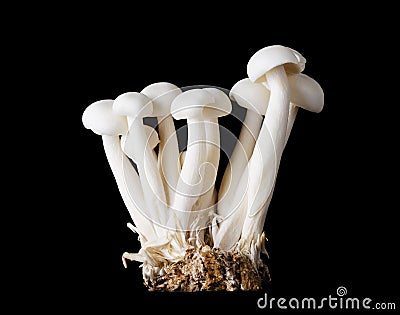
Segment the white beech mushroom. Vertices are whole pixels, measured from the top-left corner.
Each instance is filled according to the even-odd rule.
[[[218,118],[228,115],[232,109],[232,105],[228,96],[222,91],[216,88],[204,88],[202,89],[213,95],[215,100],[215,103],[206,104],[202,113],[204,121],[206,150],[206,160],[204,166],[204,177],[202,190],[203,194],[198,199],[193,208],[193,218],[192,235],[196,240],[197,242],[202,243],[204,238],[205,229],[213,217],[215,213],[217,194],[215,186],[220,157],[220,134]]]
[[[297,108],[297,106],[313,112],[321,112],[323,105],[323,91],[317,82],[304,74],[293,74],[288,76],[290,91],[291,108]],[[244,217],[246,214],[247,204],[239,206],[238,211],[233,213],[232,216],[221,222],[215,241],[219,247],[228,249],[232,247],[240,235]],[[239,81],[240,85],[236,85],[232,88],[231,93],[235,93],[238,104],[246,107],[242,99],[245,98],[250,101],[251,96],[253,100],[252,104],[265,104],[265,109],[262,114],[265,114],[269,96],[269,92],[266,92],[265,89],[259,89],[262,84],[253,83],[253,88],[258,88],[260,99],[256,99],[256,92],[250,89],[246,89],[246,85],[250,88],[249,79]],[[249,175],[245,172],[238,187],[233,177],[232,179],[235,195],[239,196],[245,193],[243,185],[247,185],[253,178],[245,178]],[[225,207],[224,200],[220,201],[218,214],[222,216],[227,215],[224,210],[228,211],[236,208],[239,201],[232,202],[231,196],[227,196],[226,200],[230,201],[229,204],[231,208]],[[294,117],[289,114],[288,123],[286,135],[285,144],[290,133]],[[233,169],[237,161],[232,153],[231,163]],[[240,138],[238,143],[247,143]],[[245,152],[251,154],[250,150]],[[242,162],[247,162],[244,158]],[[243,169],[240,173],[243,174]]]
[[[172,205],[172,209],[177,212],[177,217],[180,225],[183,230],[189,230],[190,226],[191,211],[195,203],[203,193],[203,186],[204,170],[203,165],[206,161],[206,153],[207,155],[205,140],[206,137],[204,124],[203,111],[205,105],[214,103],[215,99],[212,94],[202,89],[193,89],[184,92],[176,97],[172,103],[171,108],[172,116],[176,119],[187,119],[188,140],[185,158],[176,188],[174,199]]]
[[[232,199],[231,195],[227,195],[225,199],[219,201],[218,214],[223,217],[227,216],[232,209],[237,209],[232,216],[221,222],[215,240],[216,245],[222,248],[229,249],[233,246],[240,236],[244,216],[246,215],[247,205],[238,204],[241,200]],[[319,84],[311,78],[303,74],[292,74],[288,76],[290,92],[291,109],[300,107],[313,112],[320,112],[323,107],[323,92]],[[238,82],[231,90],[231,98],[235,99],[239,105],[247,108],[250,104],[257,105],[263,109],[260,112],[264,115],[267,109],[269,97],[269,91],[266,91],[262,84],[252,83],[249,79],[245,79]],[[247,185],[251,178],[245,178],[249,175],[243,172],[244,166],[239,164],[247,163],[246,157],[251,155],[253,146],[247,144],[252,141],[252,135],[250,134],[247,139],[241,136],[246,124],[246,118],[238,142],[232,155],[230,163],[233,170],[232,174],[238,173],[243,175],[238,186],[234,176],[232,176],[232,184],[234,196],[245,195],[244,185]],[[292,128],[295,116],[291,116],[289,111],[288,121],[285,144]],[[252,127],[257,136],[259,134],[253,123]],[[240,147],[242,155],[240,156],[235,154]],[[243,160],[237,160],[238,156]],[[243,147],[239,144],[243,143]],[[223,202],[226,200],[230,202]]]
[[[206,137],[205,139],[206,143],[206,162],[211,164],[210,167],[205,167],[205,176],[206,180],[205,184],[209,184],[209,187],[203,187],[204,195],[200,197],[197,209],[204,210],[210,207],[212,203],[212,199],[214,192],[215,182],[219,165],[220,155],[220,135],[218,118],[228,115],[232,109],[232,105],[228,96],[222,91],[216,88],[202,88],[206,91],[213,95],[215,99],[215,102],[211,104],[206,104],[203,113],[204,122]]]
[[[128,147],[132,149],[128,152],[124,151],[137,165],[140,180],[146,202],[146,206],[150,209],[154,223],[162,225],[166,223],[167,213],[165,194],[160,174],[158,171],[157,164],[148,141],[143,123],[143,118],[151,115],[153,110],[153,105],[150,99],[143,94],[135,92],[127,92],[117,97],[114,101],[113,108],[115,112],[121,115],[125,115],[128,117],[129,129],[125,142],[126,144],[135,143]]]
[[[179,156],[179,150],[177,137],[174,122],[171,115],[171,104],[175,97],[182,93],[181,89],[170,83],[164,82],[160,82],[149,85],[140,92],[151,99],[153,104],[153,111],[152,116],[158,118],[158,128],[160,143],[158,155],[158,165],[165,188],[166,198],[168,205],[170,205],[173,198],[175,188],[178,181],[180,171]]]
[[[250,248],[255,238],[262,233],[266,214],[273,191],[276,176],[285,143],[290,101],[290,94],[287,73],[300,73],[304,68],[304,63],[301,55],[289,48],[281,46],[271,46],[262,49],[254,54],[250,59],[248,63],[247,70],[249,78],[254,82],[261,82],[265,81],[270,91],[270,96],[269,103],[265,118],[251,158],[249,162],[248,171],[249,184],[247,192],[248,209],[246,218],[243,225],[240,243],[242,247]]]
[[[166,227],[156,224],[152,226],[156,236],[149,239],[141,243],[142,247],[138,253],[123,253],[122,258],[124,266],[127,267],[126,259],[142,262],[143,276],[145,281],[152,279],[163,272],[163,264],[166,264],[166,260],[171,262],[176,261],[182,258],[187,245],[183,234],[179,232],[167,231]],[[154,161],[158,160],[154,149],[160,141],[154,128],[144,125],[144,128],[146,135],[148,145],[151,149]],[[123,135],[121,138],[121,143],[125,152],[132,152],[128,154],[134,157],[137,143],[132,141],[127,141],[127,135]],[[141,209],[145,212],[148,224],[153,221],[154,214],[152,214],[148,207],[142,205]],[[139,179],[137,183],[128,185],[128,190],[131,190],[131,195],[134,195],[136,189],[141,189]],[[141,229],[127,225],[135,232],[140,233]]]
[[[83,114],[82,119],[85,128],[90,129],[95,133],[102,136],[103,144],[107,159],[117,184],[120,193],[124,202],[139,233],[141,243],[155,239],[157,236],[150,221],[144,216],[142,210],[144,206],[143,193],[140,185],[140,181],[136,172],[123,152],[121,148],[119,135],[124,135],[127,131],[127,120],[125,116],[121,116],[115,113],[112,108],[113,104],[113,100],[102,100],[91,104],[85,110]],[[129,188],[136,187],[133,191]]]
[[[246,193],[246,188],[248,184],[248,180],[245,175],[245,169],[253,151],[256,140],[258,136],[263,117],[267,110],[269,99],[269,92],[261,83],[254,83],[247,79],[243,79],[236,83],[232,88],[230,92],[230,97],[238,103],[238,105],[247,109],[247,111],[237,143],[233,151],[229,164],[226,169],[220,186],[225,185],[225,191],[220,190],[218,198],[218,213],[221,221],[214,242],[214,246],[229,250],[238,242],[241,232],[244,218],[247,214]]]

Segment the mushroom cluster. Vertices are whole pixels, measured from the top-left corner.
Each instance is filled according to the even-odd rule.
[[[141,262],[145,285],[151,290],[180,291],[219,290],[252,290],[261,288],[262,283],[269,278],[268,269],[261,258],[261,253],[265,253],[265,236],[263,229],[267,212],[272,196],[279,164],[299,107],[315,113],[322,111],[324,100],[323,90],[316,81],[302,73],[306,60],[300,53],[287,47],[276,45],[261,49],[250,58],[247,67],[248,77],[236,83],[227,95],[223,89],[212,87],[194,88],[183,91],[173,84],[162,82],[149,85],[140,92],[123,93],[114,100],[104,100],[96,102],[87,107],[82,116],[83,125],[102,137],[105,153],[123,200],[133,221],[127,226],[139,236],[141,248],[138,253],[124,253],[122,257],[125,268],[128,260]],[[230,115],[232,108],[232,101],[246,109],[246,115],[238,138],[218,188],[215,184],[219,168],[221,147],[219,117]],[[174,120],[186,119],[187,125],[187,148],[180,153]],[[146,117],[156,118],[159,124],[154,128],[143,123]]]

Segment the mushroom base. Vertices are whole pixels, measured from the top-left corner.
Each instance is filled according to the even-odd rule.
[[[174,291],[185,292],[208,291],[215,291],[260,290],[263,284],[270,281],[270,276],[268,268],[265,263],[260,259],[256,264],[245,254],[238,251],[230,252],[219,249],[214,249],[207,245],[198,248],[192,247],[188,248],[183,259],[177,262],[172,263],[164,267],[164,275],[155,277],[153,280],[149,280],[145,282],[146,287],[151,291]]]

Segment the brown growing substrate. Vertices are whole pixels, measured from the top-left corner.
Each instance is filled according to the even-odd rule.
[[[256,265],[244,254],[238,251],[230,252],[216,249],[206,245],[201,247],[192,247],[187,250],[183,259],[177,262],[169,264],[164,268],[165,274],[145,283],[150,291],[172,291],[185,292],[208,291],[216,291],[257,290],[261,289],[263,284],[270,281],[269,269],[261,259]]]

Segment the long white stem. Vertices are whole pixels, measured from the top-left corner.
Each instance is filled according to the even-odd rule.
[[[251,242],[257,235],[262,233],[263,220],[265,217],[268,207],[264,207],[272,195],[278,168],[285,143],[288,121],[290,98],[288,80],[283,65],[273,69],[266,74],[267,82],[270,88],[270,100],[261,131],[252,156],[249,162],[249,185],[247,193],[248,199],[248,214],[245,220],[242,231],[241,242],[246,246],[250,246]]]
[[[143,235],[145,239],[140,238],[142,244],[147,241],[152,240],[157,238],[157,235],[149,219],[143,215],[142,209],[145,209],[145,203],[143,197],[143,193],[140,184],[140,180],[135,170],[121,148],[119,136],[107,136],[103,135],[102,137],[104,150],[109,164],[117,184],[120,193],[124,203],[129,212],[134,223],[141,235]],[[127,187],[134,187],[130,192]]]
[[[218,209],[218,214],[224,217],[232,211],[231,203],[233,194],[235,193],[243,175],[247,164],[251,156],[258,136],[260,131],[260,127],[262,123],[262,116],[254,111],[248,110],[247,111],[239,137],[231,156],[229,163],[225,171],[221,184],[219,194],[219,199],[220,201]],[[228,193],[229,191],[229,195],[225,195]]]
[[[219,164],[220,156],[220,134],[219,127],[218,118],[211,118],[206,120],[204,124],[205,125],[206,141],[207,157],[207,161],[212,164],[215,170],[217,172]]]
[[[292,129],[298,112],[298,107],[292,103],[290,104],[289,113],[287,127],[285,142],[285,147],[286,145],[288,140]]]
[[[174,195],[175,188],[179,178],[180,169],[179,156],[179,150],[176,132],[174,122],[172,117],[173,116],[169,115],[159,120],[158,128],[160,141],[159,149],[158,162],[158,167],[160,171],[164,186],[166,197],[167,204],[171,205]]]
[[[216,210],[216,199],[215,182],[216,180],[220,157],[220,136],[218,118],[211,118],[204,121],[206,140],[206,164],[204,164],[204,172],[202,194],[193,206],[193,214],[190,222],[197,222],[197,227],[201,229],[198,235],[201,242],[204,238],[204,234],[205,230],[213,216]]]
[[[141,119],[135,119],[132,123],[128,133],[132,135],[129,138],[136,141],[135,147],[137,148],[137,153],[134,157],[130,157],[136,162],[143,191],[147,207],[149,207],[152,214],[154,214],[153,221],[157,224],[165,225],[167,221],[167,213],[166,200],[161,177],[157,165],[157,161],[152,153],[152,149],[147,142],[147,137]]]
[[[231,157],[230,162],[225,172],[223,179],[226,190],[219,193],[218,212],[219,216],[223,219],[220,224],[216,238],[214,242],[216,246],[225,250],[231,250],[234,245],[238,242],[241,234],[244,220],[247,214],[247,201],[246,190],[248,185],[247,174],[248,176],[247,164],[252,154],[258,136],[260,131],[260,127],[262,123],[262,116],[253,111],[247,110],[246,116],[238,140]]]
[[[232,205],[229,209],[229,213],[227,212],[225,217],[219,217],[220,221],[219,226],[214,226],[211,228],[215,229],[215,233],[213,230],[213,235],[214,247],[223,249],[224,250],[232,250],[239,240],[241,235],[244,220],[247,215],[247,204],[246,185],[240,185],[236,193],[230,203]],[[220,207],[221,203],[219,200],[218,207]],[[225,202],[229,205],[229,200]],[[244,172],[247,174],[247,171]]]
[[[290,100],[289,86],[287,76],[283,66],[280,66],[273,69],[266,74],[266,78],[270,89],[270,99],[267,112],[265,116],[263,127],[267,126],[269,130],[274,143],[277,157],[281,156],[284,146],[286,135],[288,119]]]
[[[204,194],[199,198],[194,207],[194,210],[199,210],[208,209],[211,205],[213,194],[214,192],[215,182],[219,165],[220,155],[220,134],[219,129],[218,118],[212,118],[204,121],[204,126],[205,130],[206,140],[205,147],[206,145],[206,163],[204,171],[203,190]]]
[[[206,146],[204,141],[205,137],[205,131],[204,124],[201,122],[188,119],[187,123],[188,127],[188,141],[186,154],[178,182],[172,208],[176,213],[182,229],[189,230],[190,211],[192,211],[193,206],[201,194],[203,186],[202,182],[204,170],[201,167],[205,161],[206,151]]]
[[[258,236],[263,229],[265,220],[269,205],[270,204],[275,186],[275,181],[274,183],[271,192],[268,197],[264,204],[263,204],[255,211],[260,213],[260,216],[254,216],[249,220],[247,217],[246,228],[246,232],[247,230],[247,226],[252,225],[252,230],[255,231],[251,234],[253,237]],[[288,121],[286,130],[285,143],[285,147],[289,137],[295,120],[298,112],[298,107],[291,103],[290,105],[289,112]],[[243,238],[242,244],[250,244],[250,239]]]

